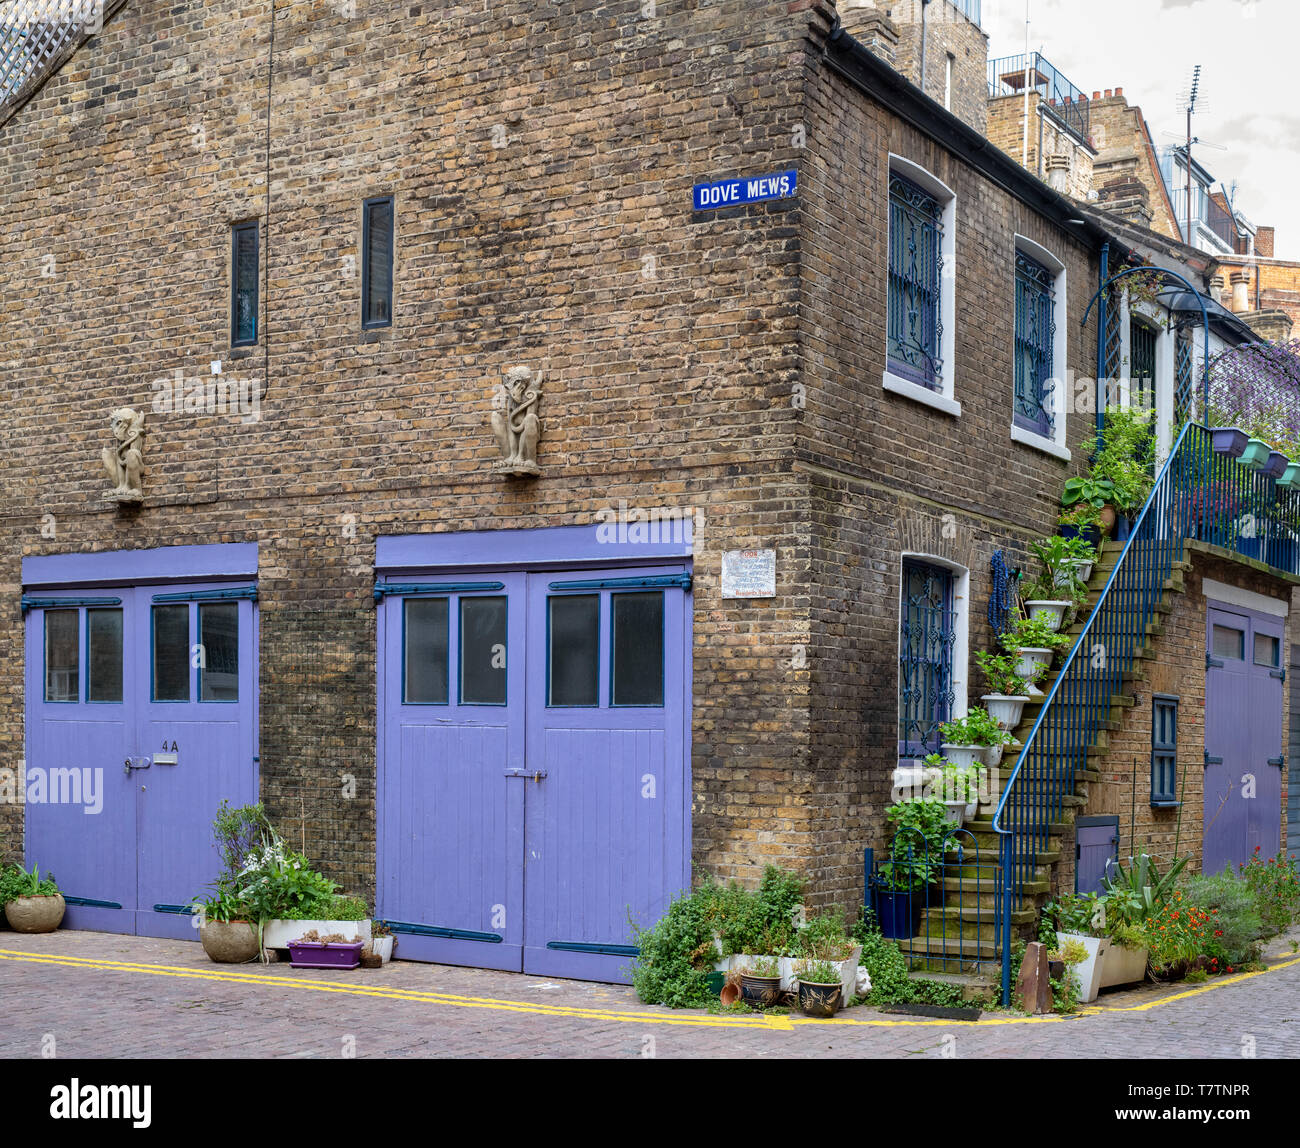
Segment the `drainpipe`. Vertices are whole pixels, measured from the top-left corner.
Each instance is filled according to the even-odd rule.
[[[1101,446],[1104,430],[1104,377],[1105,344],[1107,321],[1107,302],[1103,288],[1109,277],[1108,265],[1109,259],[1109,242],[1104,242],[1101,248],[1099,270],[1099,279],[1097,353],[1096,398],[1096,432],[1099,451]]]
[[[924,94],[926,83],[926,56],[927,34],[927,11],[930,0],[922,0],[921,38],[920,43],[920,89]]]

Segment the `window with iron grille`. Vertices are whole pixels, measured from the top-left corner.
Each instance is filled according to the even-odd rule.
[[[904,177],[891,172],[889,190],[889,250],[887,318],[889,372],[934,390],[941,389],[942,363],[940,356],[941,336],[942,206],[936,198]]]
[[[954,700],[953,677],[953,652],[956,636],[953,574],[949,570],[920,561],[904,560],[901,608],[899,696],[899,756],[920,757],[940,749],[939,725],[950,719]]]
[[[1175,425],[1179,427],[1192,417],[1194,398],[1194,367],[1192,343],[1189,331],[1185,330],[1179,333],[1175,345],[1175,365],[1176,373],[1174,403]]]
[[[1054,371],[1055,320],[1055,275],[1048,268],[1017,250],[1015,273],[1015,385],[1013,417],[1015,425],[1048,438],[1054,437],[1054,423],[1049,399]]]
[[[1152,729],[1151,788],[1150,804],[1158,806],[1177,804],[1176,790],[1177,714],[1178,698],[1155,696],[1153,700]]]
[[[1153,409],[1155,401],[1156,358],[1157,332],[1151,325],[1132,316],[1130,320],[1130,405],[1136,408]]]
[[[392,326],[394,238],[394,199],[390,196],[367,199],[364,204],[363,227],[363,328]]]
[[[232,249],[231,346],[236,347],[256,344],[258,337],[257,329],[259,305],[259,225],[256,220],[235,224],[232,228]]]

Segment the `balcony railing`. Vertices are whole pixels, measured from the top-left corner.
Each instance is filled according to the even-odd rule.
[[[1192,191],[1192,220],[1210,231],[1231,250],[1235,249],[1238,231],[1234,215],[1224,208],[1201,188],[1194,185]],[[1188,194],[1185,186],[1171,188],[1171,198],[1180,231],[1186,234]]]
[[[1030,90],[1037,92],[1049,112],[1055,116],[1082,142],[1090,143],[1090,106],[1086,93],[1072,83],[1040,54],[1035,52],[990,60],[988,64],[988,90],[990,97],[1024,94],[1027,82]]]

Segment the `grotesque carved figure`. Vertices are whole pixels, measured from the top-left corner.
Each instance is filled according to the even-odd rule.
[[[115,444],[104,448],[102,454],[103,463],[114,488],[106,497],[119,501],[140,501],[143,497],[141,480],[143,465],[144,414],[126,407],[113,410],[110,419]]]
[[[519,475],[537,475],[541,473],[536,461],[536,453],[540,430],[538,411],[540,396],[540,382],[534,384],[531,370],[525,366],[514,366],[507,372],[504,386],[499,390],[495,409],[492,414],[491,424],[502,457],[494,466],[498,472]]]

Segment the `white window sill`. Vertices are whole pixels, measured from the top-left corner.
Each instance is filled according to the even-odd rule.
[[[960,417],[961,413],[960,403],[938,392],[886,371],[883,376],[883,388],[888,391],[908,398],[954,417]]]
[[[1026,445],[1064,461],[1070,461],[1072,456],[1070,450],[1053,440],[1013,424],[1011,428],[1011,440]]]

